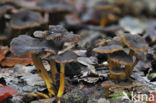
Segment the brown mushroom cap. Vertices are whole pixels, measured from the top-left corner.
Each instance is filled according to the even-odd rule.
[[[14,15],[11,21],[11,27],[14,29],[23,29],[37,27],[43,24],[47,23],[47,20],[42,17],[40,13],[32,11],[26,10],[20,10],[19,12]]]
[[[146,56],[144,52],[136,52],[135,51],[134,56],[140,60],[145,61],[146,60]]]
[[[109,73],[111,73],[109,75],[111,79],[120,80],[125,80],[127,76],[125,72],[121,69],[111,69]]]
[[[34,37],[39,38],[45,38],[47,34],[47,31],[36,31],[33,33]]]
[[[8,11],[13,9],[15,8],[11,5],[7,4],[8,5],[1,5],[0,8],[0,15],[4,14]]]
[[[35,53],[35,52],[37,53],[41,51],[46,51],[54,53],[56,52],[54,50],[57,48],[53,47],[53,44],[48,42],[48,41],[35,38],[30,37],[30,36],[25,35],[21,35],[17,37],[12,40],[10,46],[11,46],[10,49],[14,54],[18,56],[27,54],[28,52]]]
[[[111,41],[106,44],[106,45],[98,47],[93,49],[94,52],[101,53],[114,53],[112,52],[123,50],[123,48],[120,42],[120,41],[114,39],[114,40]]]
[[[76,8],[71,4],[64,1],[58,0],[38,0],[36,6],[37,6],[36,10],[43,12],[62,12],[66,13],[71,12],[75,12],[76,10]]]
[[[131,49],[136,52],[143,52],[147,50],[148,49],[148,45],[144,39],[138,35],[124,34],[120,36],[122,37],[121,38],[124,44],[126,45]]]
[[[52,56],[50,57],[53,59],[58,63],[68,63],[77,61],[77,56],[74,52],[70,51],[68,51],[64,52],[64,53]]]
[[[133,64],[133,60],[131,59],[129,55],[127,55],[127,53],[123,51],[117,51],[115,52],[114,52],[110,54],[109,55],[109,59],[110,57],[111,61],[121,64],[126,65],[132,65]]]
[[[0,0],[0,5],[8,4],[13,0]]]
[[[101,2],[97,2],[94,6],[95,9],[98,10],[99,10],[103,11],[112,10],[112,5],[105,1],[99,1]]]
[[[116,7],[114,6],[116,5],[111,4],[107,1],[101,1],[97,2],[94,6],[95,9],[99,11],[111,12],[109,11],[111,11],[115,13],[120,13],[120,9]]]
[[[115,85],[112,81],[106,81],[102,83],[101,86],[105,88],[109,88]]]
[[[152,20],[148,23],[146,31],[146,35],[145,36],[147,41],[151,43],[156,43],[156,20]]]
[[[4,34],[0,33],[0,40],[7,40],[9,35]]]
[[[34,32],[34,36],[40,38],[46,37],[44,38],[47,40],[55,40],[56,39],[64,41],[75,41],[73,42],[77,41],[78,43],[79,38],[80,37],[76,35],[68,32],[63,26],[59,25],[53,26],[55,25],[52,25],[50,26],[48,31],[38,31]]]

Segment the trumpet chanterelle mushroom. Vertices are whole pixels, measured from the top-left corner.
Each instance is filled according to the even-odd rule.
[[[101,53],[106,53],[108,58],[108,61],[110,69],[110,78],[120,80],[124,80],[128,77],[129,77],[135,66],[138,62],[140,60],[144,60],[144,57],[146,56],[143,55],[146,50],[147,52],[148,46],[148,45],[143,38],[137,35],[125,34],[124,34],[119,37],[114,37],[113,40],[109,40],[109,41],[102,44],[98,47],[93,49],[94,52]],[[123,51],[127,48],[130,49],[129,52],[130,50],[129,54]],[[133,63],[133,58],[135,55],[135,59],[136,58],[134,62]],[[126,45],[127,47],[124,46]]]
[[[50,26],[49,30],[45,31],[38,31],[34,32],[34,36],[38,38],[34,38],[30,36],[25,35],[21,35],[13,39],[11,43],[11,51],[16,55],[23,55],[29,52],[30,53],[32,53],[32,59],[35,66],[43,80],[44,80],[47,87],[49,93],[48,97],[55,96],[55,95],[59,98],[61,98],[64,92],[64,84],[65,82],[64,77],[64,73],[65,63],[76,61],[77,57],[77,55],[71,51],[71,48],[68,49],[60,54],[59,53],[60,50],[64,50],[64,43],[67,41],[74,42],[74,44],[76,44],[75,40],[78,40],[79,36],[77,36],[68,32],[66,29],[59,25],[57,26]],[[42,63],[41,57],[44,53],[48,53],[46,52],[50,53],[50,57],[49,58],[51,70],[51,75],[47,72],[43,64]],[[55,88],[54,90],[54,86],[56,86],[56,75],[58,72],[56,66],[56,61],[58,64],[59,62],[61,67],[60,72],[60,87],[59,87],[57,92]],[[46,97],[48,96],[43,96]]]
[[[124,34],[122,36],[121,34],[121,39],[124,44],[129,48],[130,48],[129,56],[133,59],[133,55],[134,56],[136,57],[135,61],[132,65],[125,68],[126,73],[128,73],[129,77],[131,73],[135,66],[141,58],[137,58],[141,56],[137,55],[139,52],[143,52],[147,51],[148,47],[148,45],[144,39],[138,35]]]

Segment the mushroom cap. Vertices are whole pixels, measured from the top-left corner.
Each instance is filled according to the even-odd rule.
[[[64,52],[64,53],[52,56],[51,55],[51,59],[55,60],[57,63],[68,63],[77,61],[77,56],[74,52],[70,51],[68,51]]]
[[[14,54],[18,56],[23,55],[24,55],[30,52],[31,53],[38,53],[42,51],[46,51],[50,52],[55,53],[56,48],[52,46],[54,45],[46,40],[43,40],[35,38],[33,38],[30,36],[25,35],[21,35],[17,37],[12,40],[10,46],[11,46],[10,49]]]
[[[146,35],[145,36],[148,42],[149,41],[151,43],[155,43],[156,41],[156,20],[152,20],[147,24]]]
[[[121,37],[122,40],[125,45],[126,45],[131,49],[136,52],[142,52],[147,51],[148,47],[148,44],[146,42],[141,36],[137,35],[126,34],[122,34]]]
[[[0,5],[2,5],[10,3],[12,0],[0,0]]]
[[[71,4],[67,2],[59,0],[38,0],[36,6],[37,6],[36,10],[43,12],[62,12],[66,13],[75,12],[76,10],[76,8]]]
[[[127,55],[127,53],[123,51],[118,51],[114,52],[110,54],[109,53],[109,58],[114,62],[125,65],[132,65],[133,63],[133,61],[129,55]]]
[[[0,40],[4,40],[8,39],[8,35],[2,34],[0,32]]]
[[[100,85],[105,88],[109,88],[115,85],[112,81],[107,81],[105,82],[104,82]]]
[[[0,8],[0,15],[4,14],[8,11],[14,9],[14,6],[7,4],[5,5],[1,5]]]
[[[112,10],[113,6],[106,1],[100,1],[98,2],[94,5],[94,7],[95,9],[101,11],[105,11]]]
[[[12,17],[11,23],[11,27],[14,29],[23,29],[37,27],[43,24],[46,24],[47,22],[47,20],[42,17],[40,13],[28,10],[23,10],[25,9],[21,10]]]
[[[109,75],[111,79],[120,80],[125,80],[126,78],[127,77],[125,72],[121,69],[111,69],[109,73],[111,73]]]
[[[47,34],[47,31],[36,31],[33,33],[34,37],[39,38],[45,38]]]
[[[101,1],[97,2],[94,6],[94,9],[98,11],[105,11],[106,14],[108,12],[119,13],[117,14],[121,13],[120,9],[114,5],[110,3],[107,1]]]
[[[72,41],[76,42],[77,41],[78,43],[79,38],[80,37],[76,35],[68,32],[63,26],[59,25],[53,26],[55,25],[52,25],[50,26],[48,31],[40,31],[34,32],[33,36],[34,35],[36,37],[41,38],[45,38],[47,40],[55,40],[56,39],[64,41]]]
[[[94,52],[101,53],[114,53],[112,52],[123,50],[123,48],[120,42],[120,40],[119,42],[116,38],[116,41],[114,38],[113,40],[108,42],[106,45],[98,47],[93,49]]]
[[[144,52],[136,52],[135,51],[134,56],[140,60],[145,61],[146,60],[146,56]]]

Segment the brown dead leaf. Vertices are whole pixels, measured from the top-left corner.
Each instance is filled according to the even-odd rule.
[[[9,48],[6,46],[0,46],[0,62],[5,58],[5,54],[8,52]]]
[[[1,64],[2,66],[6,66],[11,67],[17,64],[20,64],[25,66],[26,65],[32,64],[31,54],[29,54],[31,53],[27,54],[23,56],[15,56],[12,54],[8,57],[5,58],[5,60],[3,60]]]

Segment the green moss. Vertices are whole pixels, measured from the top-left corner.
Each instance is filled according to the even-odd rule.
[[[85,93],[79,90],[74,90],[70,92],[65,94],[62,99],[62,102],[65,103],[86,103],[88,99],[88,98],[85,94]]]

